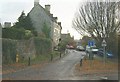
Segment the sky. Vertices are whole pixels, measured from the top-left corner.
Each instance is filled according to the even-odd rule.
[[[61,22],[62,26],[62,33],[68,33],[68,32],[72,35],[70,36],[74,36],[75,39],[80,39],[81,37],[81,35],[73,28],[72,27],[72,21],[79,7],[82,3],[83,0],[39,0],[39,3],[42,7],[46,7],[43,5],[49,4],[51,5],[51,9],[50,11],[53,15],[54,17],[58,17],[58,22]],[[26,14],[29,13],[32,8],[33,8],[34,4],[34,0],[0,0],[0,21],[3,25],[4,22],[12,22],[12,23],[16,22],[22,11],[23,11],[23,9]]]

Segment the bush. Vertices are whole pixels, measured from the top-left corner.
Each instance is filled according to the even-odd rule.
[[[16,39],[23,39],[25,35],[25,30],[23,29],[9,28],[2,28],[2,38]]]
[[[36,55],[40,55],[47,54],[51,53],[52,49],[52,43],[50,39],[44,38],[35,37],[34,40],[35,47],[36,51]]]
[[[31,31],[30,30],[26,30],[23,28],[18,28],[20,29],[16,28],[10,27],[12,28],[2,28],[2,38],[6,38],[18,40],[27,39],[31,39],[29,38],[33,37],[33,35]]]

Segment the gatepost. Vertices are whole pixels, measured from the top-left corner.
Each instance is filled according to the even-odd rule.
[[[102,44],[102,46],[104,50],[104,65],[106,62],[106,57],[107,59],[106,55],[106,51],[105,48],[107,45],[105,39],[103,39]]]
[[[80,60],[80,68],[83,64],[83,60],[84,56],[82,56],[82,58]]]
[[[17,64],[19,60],[19,56],[17,52],[16,57],[16,62]]]

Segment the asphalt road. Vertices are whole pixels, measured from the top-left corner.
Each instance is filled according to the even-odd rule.
[[[50,63],[43,67],[42,68],[36,67],[32,68],[34,67],[29,67],[23,70],[18,71],[10,74],[7,74],[3,75],[3,79],[7,79],[18,80],[80,80],[80,77],[75,76],[74,74],[74,70],[75,64],[79,62],[81,57],[83,56],[81,55],[85,55],[85,52],[80,52],[73,50],[69,50],[69,53],[64,57],[59,60],[56,61],[52,63]]]

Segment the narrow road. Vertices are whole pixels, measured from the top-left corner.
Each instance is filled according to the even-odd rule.
[[[18,71],[10,74],[7,74],[3,75],[3,79],[7,79],[18,80],[80,80],[80,77],[75,76],[74,74],[74,70],[75,64],[79,62],[81,57],[83,56],[81,55],[85,55],[85,52],[80,52],[73,50],[69,50],[69,54],[67,54],[64,58],[60,58],[62,59],[55,61],[57,62],[50,63],[45,66],[41,68],[39,66],[37,67],[29,67],[23,70]]]

